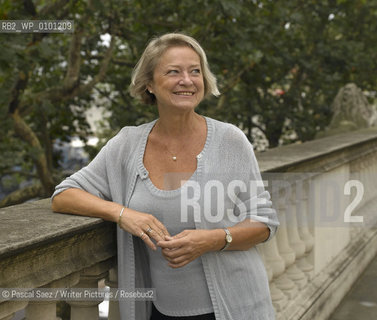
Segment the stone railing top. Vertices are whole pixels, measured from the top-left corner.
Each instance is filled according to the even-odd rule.
[[[304,143],[287,145],[268,150],[265,152],[256,153],[261,172],[283,172],[290,168],[294,167],[309,161],[321,158],[327,157],[331,154],[344,151],[344,150],[356,147],[373,141],[377,142],[377,128],[375,127],[332,136],[310,141]]]
[[[38,201],[25,203],[23,204],[0,209],[0,259],[41,245],[60,240],[60,239],[90,230],[106,223],[102,219],[73,215],[56,213],[52,212],[50,198]]]

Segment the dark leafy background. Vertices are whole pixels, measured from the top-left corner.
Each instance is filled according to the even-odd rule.
[[[182,31],[196,38],[203,46],[207,53],[212,70],[216,74],[222,96],[204,101],[199,108],[199,112],[218,119],[236,124],[244,130],[250,140],[257,146],[260,137],[266,138],[270,147],[313,139],[316,133],[326,127],[331,118],[331,103],[340,87],[352,81],[363,90],[372,92],[376,91],[377,37],[377,0],[328,0],[321,1],[219,0],[177,1],[173,0],[151,1],[141,0],[77,1],[61,0],[49,1],[27,0],[21,1],[1,0],[0,20],[41,19],[70,19],[75,21],[75,34],[0,34],[0,170],[3,185],[17,190],[1,201],[0,206],[18,203],[31,198],[50,196],[55,185],[66,174],[59,161],[63,154],[52,146],[79,136],[84,142],[92,133],[84,112],[94,105],[103,107],[111,113],[110,117],[103,117],[103,129],[96,133],[101,140],[97,147],[86,147],[91,156],[113,135],[123,126],[140,124],[156,117],[156,109],[133,100],[128,93],[131,72],[151,36],[174,31]],[[110,33],[112,41],[106,47],[100,37]]]

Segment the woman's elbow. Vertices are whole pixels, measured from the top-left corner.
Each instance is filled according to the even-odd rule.
[[[67,190],[65,190],[60,193],[56,195],[52,198],[51,207],[54,212],[63,212],[64,204],[64,199],[65,197],[64,192]]]
[[[59,199],[59,194],[55,196],[54,196],[51,203],[51,209],[55,212],[59,212],[59,202],[58,197]]]

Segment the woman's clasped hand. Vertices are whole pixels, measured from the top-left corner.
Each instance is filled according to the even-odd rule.
[[[157,219],[153,215],[136,211],[131,209],[126,209],[126,216],[120,220],[120,227],[130,233],[141,238],[150,249],[155,250],[159,247],[161,248],[162,255],[167,259],[169,267],[176,268],[182,267],[199,257],[205,253],[214,250],[214,243],[210,241],[216,231],[217,230],[205,230],[201,229],[195,230],[185,230],[173,236],[171,236],[165,226]]]
[[[144,241],[147,246],[153,250],[157,250],[155,243],[161,241],[165,240],[165,236],[170,236],[169,232],[161,222],[151,214],[140,212],[130,209],[126,209],[125,216],[120,219],[119,226],[124,230],[134,235],[140,237]]]

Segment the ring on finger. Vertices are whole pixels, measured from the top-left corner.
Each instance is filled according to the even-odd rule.
[[[152,228],[150,227],[149,226],[146,232],[149,233],[152,231]]]
[[[143,232],[141,232],[140,237],[141,238],[146,234]]]

